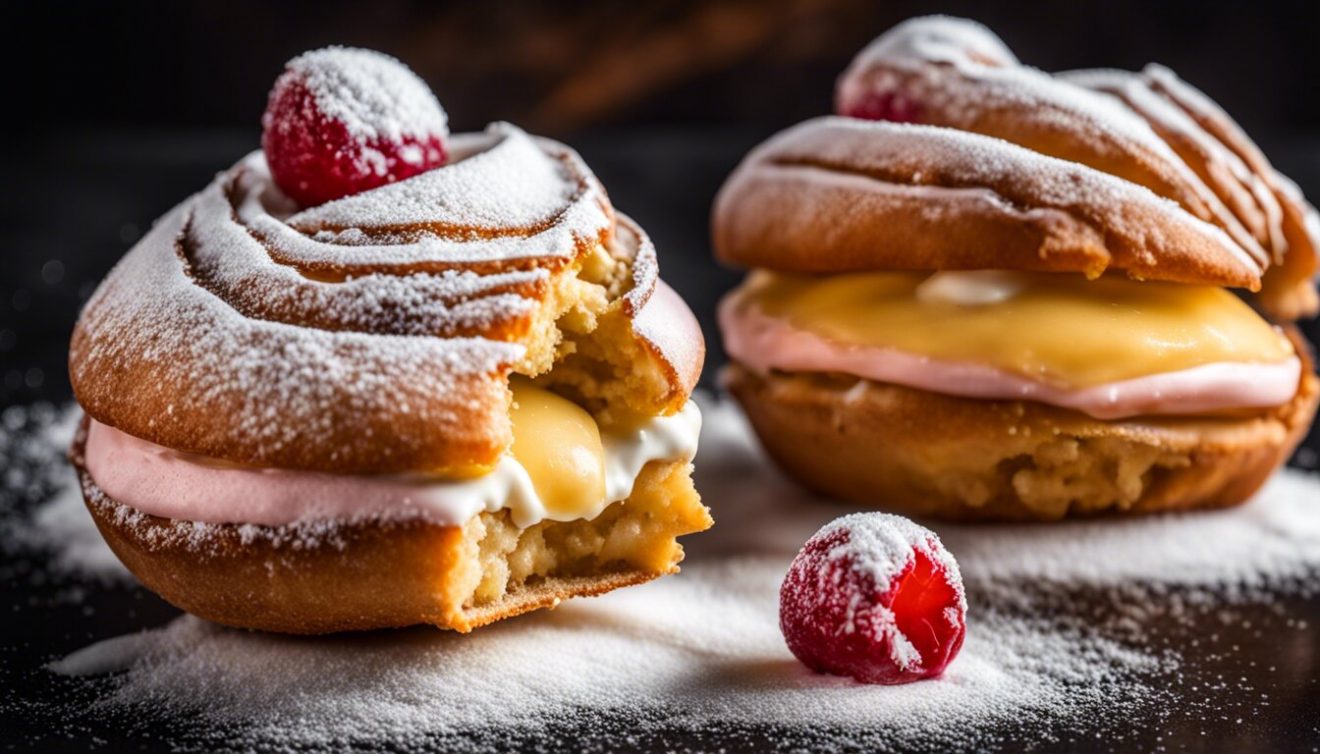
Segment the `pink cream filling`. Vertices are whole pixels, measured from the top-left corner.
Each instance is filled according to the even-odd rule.
[[[719,319],[727,352],[743,364],[758,371],[835,372],[945,394],[982,399],[1031,400],[1076,410],[1104,420],[1144,415],[1185,415],[1237,408],[1281,406],[1295,396],[1302,366],[1297,356],[1278,363],[1216,363],[1081,388],[1066,388],[1012,374],[988,365],[940,360],[883,347],[853,346],[835,342],[745,305],[738,306],[728,297],[720,304]]]
[[[507,475],[494,473],[472,481],[447,483],[396,476],[341,475],[314,472],[232,466],[160,446],[91,419],[84,451],[86,469],[105,494],[142,512],[164,518],[211,523],[241,523],[273,526],[323,519],[356,519],[379,514],[415,516],[446,525],[460,525],[483,508],[481,491],[468,488],[490,484]]]

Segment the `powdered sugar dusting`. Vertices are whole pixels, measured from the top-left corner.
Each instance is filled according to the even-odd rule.
[[[827,553],[827,559],[863,575],[882,590],[912,563],[915,552],[921,552],[938,565],[940,570],[950,575],[949,581],[958,593],[960,603],[965,611],[966,600],[957,564],[953,557],[940,543],[938,535],[906,518],[890,514],[869,512],[848,514],[830,522],[813,536],[811,540],[838,541]]]
[[[1064,72],[1057,75],[1060,79],[1097,91],[1108,93],[1118,97],[1149,123],[1175,149],[1257,238],[1274,252],[1273,264],[1281,264],[1288,247],[1282,226],[1283,211],[1264,179],[1250,168],[1237,154],[1207,131],[1174,102],[1159,93],[1146,75],[1117,70],[1100,69]]]
[[[424,172],[412,178],[304,210],[287,219],[288,225],[321,241],[357,246],[382,237],[386,241],[409,231],[446,237],[515,235],[509,230],[533,232],[556,226],[571,238],[595,239],[612,221],[602,190],[581,159],[566,147],[544,140],[538,142],[510,123],[492,124],[483,135],[456,135],[450,143],[456,159],[447,166]],[[574,251],[571,242],[562,247],[540,248],[539,255],[567,255]]]
[[[639,225],[628,216],[619,214],[615,239],[616,247],[623,250],[624,256],[632,256],[632,285],[624,297],[625,304],[634,317],[643,310],[659,279],[659,268],[656,250],[648,235]]]
[[[250,316],[328,329],[415,335],[481,332],[532,315],[538,300],[518,292],[539,294],[550,276],[545,268],[481,275],[467,269],[397,275],[369,272],[338,283],[313,280],[288,265],[277,264],[259,241],[232,215],[223,183],[213,183],[197,197],[185,237],[192,278]],[[259,159],[250,158],[236,178],[238,192],[253,191],[252,185],[265,177]]]
[[[448,134],[446,115],[429,87],[407,67],[392,57],[370,50],[333,46],[305,53],[289,61],[286,74],[299,78],[312,94],[320,111],[345,126],[350,134],[363,142],[382,141],[398,142],[404,137],[420,137]]]
[[[1285,223],[1295,222],[1298,236],[1290,242],[1289,252],[1314,257],[1320,247],[1320,216],[1291,179],[1275,170],[1264,154],[1236,122],[1221,107],[1202,92],[1181,79],[1172,70],[1157,64],[1148,64],[1140,74],[1150,87],[1179,107],[1247,165],[1273,191],[1285,215]],[[1314,311],[1314,303],[1303,307],[1304,311]]]
[[[1095,228],[1098,238],[1108,233],[1122,236],[1139,248],[1162,248],[1165,237],[1160,224],[1174,226],[1206,247],[1216,249],[1237,269],[1236,275],[1255,277],[1257,268],[1253,259],[1220,228],[1182,211],[1178,205],[1141,186],[1075,162],[1054,158],[992,137],[943,127],[868,121],[834,116],[811,119],[776,135],[754,151],[726,186],[725,191],[758,171],[797,170],[805,180],[828,185],[856,185],[867,180],[902,181],[916,191],[936,192],[951,198],[954,192],[978,192],[980,199],[1028,212],[1055,209],[1069,212]],[[940,203],[932,203],[931,211],[939,211]]]
[[[572,274],[567,262],[602,244],[635,279],[612,294],[644,298],[656,282],[655,254],[649,243],[615,244],[613,211],[599,182],[572,149],[499,123],[482,133],[455,136],[452,163],[292,215],[295,209],[273,181],[262,153],[251,154],[169,215],[129,253],[92,298],[81,319],[71,361],[75,384],[92,414],[115,414],[124,431],[188,451],[293,468],[333,468],[341,453],[364,471],[415,471],[417,453],[438,458],[451,450],[476,463],[507,439],[505,375],[523,360],[531,321],[542,312],[555,274]],[[123,418],[111,406],[128,402],[170,407],[157,416]],[[349,425],[361,429],[346,446],[324,450],[325,438]],[[153,378],[99,390],[118,375],[149,373]],[[385,451],[372,437],[389,435]]]
[[[838,83],[838,100],[841,113],[860,110],[869,99],[885,92],[916,104],[923,122],[989,134],[1104,170],[1111,170],[1179,203],[1183,210],[1221,226],[1261,269],[1269,265],[1269,255],[1234,212],[1156,132],[1144,118],[1114,98],[1036,69],[1020,65],[989,30],[971,21],[939,17],[913,19],[887,32],[861,53]]]
[[[1179,161],[1143,120],[1104,96],[1053,78],[1049,73],[1018,64],[1016,58],[990,30],[976,22],[946,17],[912,19],[882,35],[859,54],[839,82],[841,102],[851,102],[874,90],[886,90],[899,85],[898,73],[903,73],[902,84],[913,99],[939,112],[954,125],[972,123],[979,113],[992,109],[1011,107],[1025,118],[1050,120],[1055,127],[1101,144],[1107,150],[1123,150],[1125,145],[1136,145],[1173,164]]]
[[[252,444],[258,454],[275,454],[287,447],[314,442],[349,415],[384,415],[408,405],[424,418],[451,429],[456,437],[472,437],[475,430],[464,422],[469,410],[484,403],[484,395],[472,388],[522,358],[524,346],[476,338],[413,337],[315,329],[243,317],[222,300],[194,284],[184,273],[173,242],[183,228],[186,210],[182,206],[169,214],[121,261],[89,303],[81,322],[86,352],[75,351],[70,361],[78,372],[114,371],[126,364],[151,364],[156,379],[132,387],[160,405],[175,404],[208,408],[225,420],[229,437]],[[154,420],[165,425],[179,420],[167,414]]]
[[[71,405],[58,409],[45,403],[32,406],[10,406],[0,420],[0,467],[4,470],[0,482],[0,553],[18,554],[43,553],[48,557],[48,570],[59,576],[74,575],[98,584],[117,582],[132,578],[105,543],[88,516],[76,475],[65,459],[81,414],[76,406]],[[23,516],[18,505],[22,499],[35,504]]]
[[[890,647],[890,659],[900,668],[904,670],[912,670],[921,668],[922,660],[920,652],[898,626],[895,615],[891,610],[881,607],[877,607],[874,612],[880,616],[879,622]]]
[[[205,750],[291,750],[383,746],[399,750],[546,748],[618,749],[623,735],[637,746],[673,750],[716,748],[738,742],[759,750],[955,749],[1018,748],[1058,737],[1085,744],[1096,734],[1118,748],[1150,748],[1143,725],[1186,726],[1230,713],[1178,648],[1145,642],[1146,615],[1256,601],[1302,588],[1320,572],[1320,479],[1286,470],[1244,508],[1201,514],[1015,527],[935,527],[959,559],[971,604],[968,641],[943,678],[896,687],[867,686],[806,671],[788,654],[775,621],[778,584],[803,539],[841,511],[786,482],[756,449],[754,437],[733,405],[703,398],[706,420],[697,467],[697,484],[727,523],[692,541],[682,575],[485,628],[466,636],[420,629],[307,640],[225,629],[188,617],[56,658],[52,671],[81,676],[98,701],[75,707],[32,705],[23,710],[32,719],[50,719],[54,731],[109,715],[122,736],[166,736],[170,745]],[[1080,589],[1098,589],[1114,612],[1088,613]],[[83,548],[93,537],[51,543],[53,547]],[[80,526],[94,532],[85,513]]]
[[[974,21],[953,17],[936,15],[908,19],[874,40],[856,57],[845,79],[854,72],[859,72],[880,61],[919,59],[965,67],[982,66],[1015,66],[1020,63],[1010,49],[988,28]]]

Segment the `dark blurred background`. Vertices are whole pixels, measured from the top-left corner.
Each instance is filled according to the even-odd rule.
[[[79,305],[106,271],[156,217],[259,143],[259,118],[270,86],[288,57],[330,43],[374,47],[399,57],[430,83],[449,113],[453,130],[472,130],[500,118],[572,143],[600,175],[617,205],[646,224],[661,251],[664,274],[690,301],[708,326],[716,296],[738,276],[709,262],[706,214],[718,184],[747,149],[775,130],[830,109],[834,79],[867,41],[907,16],[938,12],[970,16],[994,28],[1026,63],[1051,70],[1101,66],[1135,68],[1153,60],[1167,64],[1222,103],[1313,198],[1320,196],[1320,53],[1313,38],[1320,27],[1320,2],[1049,2],[878,2],[867,0],[664,1],[596,2],[280,3],[231,0],[195,3],[5,3],[5,166],[0,205],[0,405],[68,397],[63,351]]]
[[[1320,71],[1315,36],[1320,27],[1320,3],[1262,1],[1225,3],[1110,0],[1103,2],[878,2],[874,0],[819,0],[560,2],[413,3],[390,0],[350,4],[229,0],[197,3],[32,3],[9,7],[18,16],[8,29],[15,54],[7,87],[16,88],[18,127],[91,126],[127,129],[196,127],[254,129],[271,83],[286,59],[302,51],[332,43],[378,48],[403,60],[432,85],[460,131],[502,118],[550,135],[567,136],[592,127],[755,124],[775,129],[828,109],[833,80],[858,49],[880,32],[911,15],[939,12],[975,17],[997,31],[1025,62],[1050,70],[1097,66],[1138,67],[1152,60],[1163,62],[1211,93],[1253,133],[1304,131],[1320,125],[1320,100],[1311,95]]]

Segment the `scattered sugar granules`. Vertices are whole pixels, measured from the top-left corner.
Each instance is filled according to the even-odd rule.
[[[4,477],[0,490],[0,551],[9,553],[40,552],[47,556],[46,569],[57,574],[71,574],[102,583],[131,579],[130,575],[104,543],[86,511],[74,473],[64,458],[73,437],[80,414],[74,407],[56,408],[48,404],[38,404],[30,407],[12,406],[0,414],[0,464]],[[22,510],[16,508],[23,501],[41,501],[34,508]]]
[[[740,415],[729,404],[704,400],[705,424],[696,480],[718,526],[685,542],[689,554],[680,575],[483,628],[466,636],[424,628],[310,639],[228,630],[185,615],[158,628],[93,644],[50,663],[49,669],[94,698],[88,710],[28,708],[56,719],[109,719],[134,734],[164,737],[175,749],[279,751],[382,745],[395,750],[615,749],[624,748],[768,750],[981,749],[1103,737],[1103,748],[1124,748],[1122,734],[1171,714],[1211,717],[1248,712],[1215,706],[1225,684],[1241,693],[1245,680],[1188,681],[1181,646],[1148,640],[1150,622],[1173,623],[1209,604],[1227,624],[1249,620],[1245,605],[1269,601],[1271,590],[1302,594],[1320,572],[1320,483],[1302,472],[1282,471],[1255,500],[1241,509],[1180,516],[1037,526],[973,527],[934,525],[962,569],[969,602],[967,644],[942,679],[895,687],[871,687],[809,672],[791,657],[778,631],[776,593],[789,561],[809,535],[847,508],[818,500],[786,481],[764,461]],[[111,575],[99,538],[76,535],[92,526],[57,495],[21,525],[31,532],[57,527],[61,534],[34,541],[53,549],[54,564]],[[1217,639],[1166,631],[1180,642]]]

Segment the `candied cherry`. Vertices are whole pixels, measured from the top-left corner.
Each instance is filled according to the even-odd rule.
[[[284,192],[302,206],[312,206],[404,179],[446,163],[447,118],[437,99],[422,80],[396,59],[370,50],[330,47],[306,53],[291,60],[271,91],[263,119],[262,145],[273,179]]]
[[[893,91],[878,91],[869,94],[857,102],[844,109],[840,114],[861,119],[887,121],[901,123],[920,123],[921,108],[916,100]]]
[[[780,628],[790,649],[799,660],[816,671],[851,677],[863,683],[898,684],[940,676],[962,647],[966,631],[966,603],[958,566],[933,532],[899,516],[877,513],[860,513],[842,517],[820,529],[804,546],[791,564],[780,590]]]

